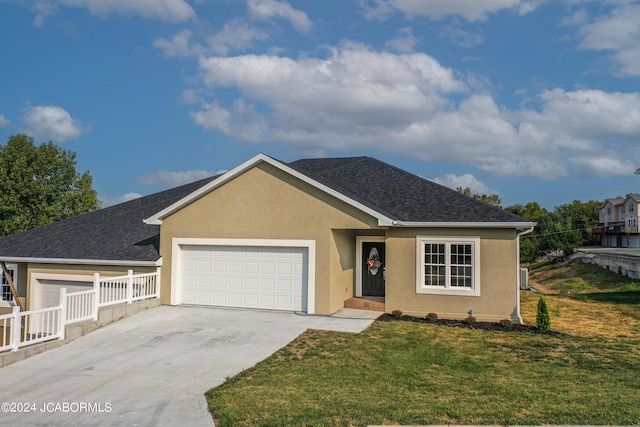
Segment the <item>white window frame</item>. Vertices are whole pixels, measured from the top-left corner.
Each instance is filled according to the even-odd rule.
[[[416,293],[421,294],[433,294],[463,296],[480,296],[480,236],[427,236],[423,235],[416,237]],[[471,288],[467,288],[451,287],[451,265],[450,250],[451,244],[470,244],[472,247],[472,284]],[[445,286],[431,286],[425,285],[425,244],[445,244],[445,263],[446,267]]]
[[[0,307],[6,307],[14,305],[14,301],[13,297],[10,299],[4,299],[4,294],[5,294],[4,290],[5,286],[9,288],[8,281],[5,280],[4,273],[0,267],[0,283],[2,287],[0,297]],[[9,271],[13,271],[13,283],[17,288],[18,273],[18,269],[17,264],[7,264],[7,268]]]

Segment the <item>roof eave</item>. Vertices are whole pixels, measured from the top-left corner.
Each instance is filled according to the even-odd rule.
[[[62,258],[23,257],[6,257],[0,256],[0,261],[15,263],[42,263],[46,264],[87,265],[121,266],[150,267],[158,267],[162,265],[162,257],[154,261],[130,260],[112,260],[84,259]]]
[[[399,221],[393,221],[392,227],[403,227],[426,228],[485,228],[518,229],[529,228],[535,226],[536,222],[421,222]]]

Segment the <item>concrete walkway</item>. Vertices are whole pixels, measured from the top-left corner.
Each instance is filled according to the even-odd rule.
[[[341,312],[342,318],[298,315],[292,313],[191,307],[177,307],[161,306],[135,315],[97,330],[66,345],[0,369],[0,424],[16,426],[63,425],[102,426],[213,426],[213,421],[207,410],[204,392],[224,382],[226,377],[235,375],[269,356],[309,328],[353,332],[360,332],[373,322],[371,318],[351,318],[348,312]]]

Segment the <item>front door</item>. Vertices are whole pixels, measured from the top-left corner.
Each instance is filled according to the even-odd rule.
[[[362,296],[374,296],[385,297],[385,242],[362,242]]]

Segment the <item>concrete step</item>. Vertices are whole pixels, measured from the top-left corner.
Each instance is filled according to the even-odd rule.
[[[385,311],[385,297],[352,297],[344,302],[344,307],[347,308],[358,309],[362,310]]]

